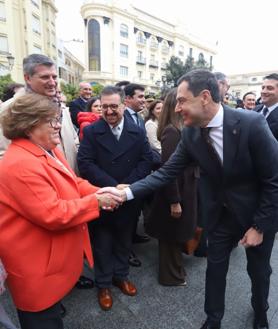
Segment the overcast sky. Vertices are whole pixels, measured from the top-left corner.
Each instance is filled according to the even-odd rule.
[[[277,36],[278,0],[202,0],[169,0],[171,1],[130,0],[135,6],[161,18],[177,21],[182,20],[190,32],[198,36],[202,39],[208,40],[215,44],[218,40],[217,57],[214,64],[214,69],[229,74],[270,70],[278,72],[278,38]],[[64,0],[54,0],[58,9],[57,22],[57,33],[60,38],[67,41],[75,38],[84,39],[84,25],[80,14],[80,10],[83,0],[71,0],[69,6],[69,2]],[[83,63],[84,57],[83,45],[79,43],[69,42],[65,44]]]

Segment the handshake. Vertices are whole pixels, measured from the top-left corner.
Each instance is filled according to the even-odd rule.
[[[123,184],[119,184],[115,187],[108,187],[100,188],[95,194],[96,197],[99,203],[99,207],[103,210],[112,211],[118,208],[121,204],[127,200],[127,196],[125,190],[124,192],[124,188],[128,187],[130,185]]]

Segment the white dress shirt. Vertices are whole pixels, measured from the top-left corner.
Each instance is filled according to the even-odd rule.
[[[117,125],[113,127],[113,126],[109,124],[109,126],[114,136],[115,135],[117,135],[117,139],[119,140],[122,133],[123,128],[124,124],[124,116],[121,121]],[[115,134],[114,131],[117,130],[117,133]]]
[[[223,123],[224,113],[222,105],[220,105],[219,109],[215,115],[206,127],[211,128],[209,132],[209,135],[212,141],[214,147],[220,158],[222,163],[223,163]]]

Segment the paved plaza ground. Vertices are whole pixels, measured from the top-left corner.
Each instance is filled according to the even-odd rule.
[[[184,287],[162,287],[157,282],[157,244],[154,239],[148,243],[135,246],[135,250],[142,261],[142,268],[131,268],[130,278],[136,285],[138,289],[138,295],[134,297],[129,297],[122,294],[116,286],[112,290],[114,302],[112,310],[105,312],[100,309],[97,302],[97,289],[83,290],[74,289],[64,300],[68,313],[64,320],[65,329],[199,329],[206,316],[203,311],[204,295],[204,284],[206,260],[202,258],[184,256],[184,263],[186,268],[188,285]],[[226,310],[222,325],[223,329],[252,329],[252,310],[250,304],[250,283],[246,271],[246,261],[243,247],[238,247],[233,252],[231,256],[230,268],[227,279]],[[273,249],[272,260],[273,270],[269,300],[270,308],[268,313],[270,322],[270,328],[274,329],[278,328],[278,243],[277,239]],[[9,297],[6,292],[3,299],[5,306],[16,322],[15,312]]]

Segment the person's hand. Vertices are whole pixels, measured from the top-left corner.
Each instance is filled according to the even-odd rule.
[[[127,198],[126,194],[124,190],[120,190],[115,187],[102,187],[104,188],[100,188],[96,193],[96,194],[109,193],[114,196],[115,201],[116,201],[120,204],[121,204],[128,199]]]
[[[100,210],[101,209],[111,211],[112,211],[117,208],[118,208],[119,204],[120,203],[116,201],[113,195],[109,193],[105,193],[99,194],[95,193],[95,195],[99,203]]]
[[[180,203],[175,203],[170,205],[171,212],[171,216],[175,218],[180,218],[182,213],[182,209]]]
[[[125,188],[131,186],[128,184],[119,184],[115,187],[119,190],[123,190]]]
[[[239,243],[245,247],[245,248],[258,246],[259,245],[263,242],[263,233],[259,233],[258,231],[251,227],[245,234]]]

